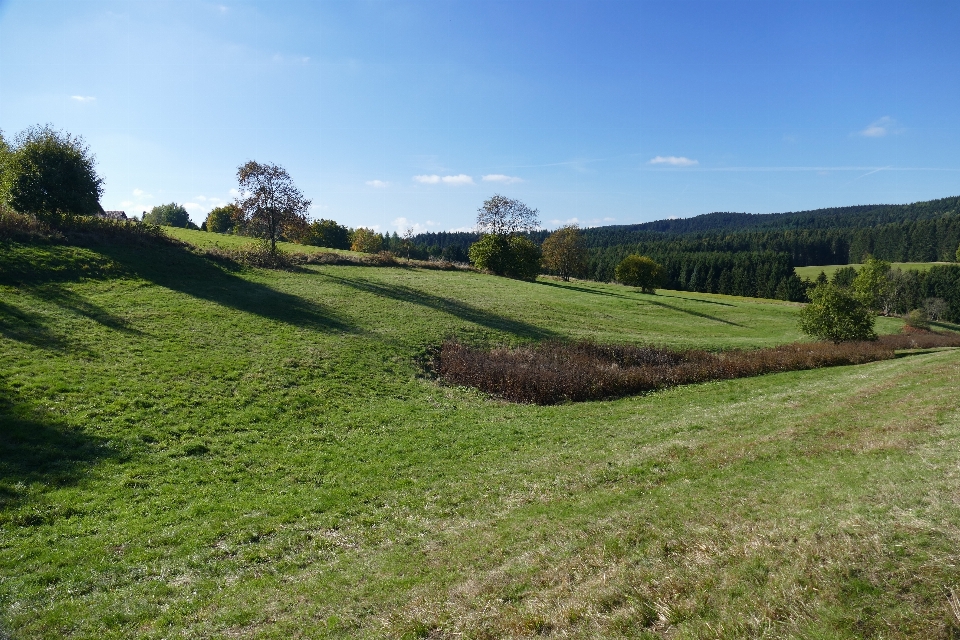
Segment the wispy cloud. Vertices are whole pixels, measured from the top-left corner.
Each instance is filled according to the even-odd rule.
[[[375,179],[376,180],[370,180],[365,182],[366,185],[376,188],[386,188],[390,183],[383,181]]]
[[[434,174],[432,175],[416,175],[412,179],[422,184],[439,184],[441,183],[455,185],[475,184],[471,176],[463,174],[455,175],[441,176]]]
[[[147,194],[142,190],[138,188],[135,188],[132,193],[134,196],[138,198],[143,197],[152,197],[148,194]]]
[[[656,165],[665,165],[679,167],[685,167],[694,166],[700,164],[697,160],[679,156],[657,156],[649,161],[649,164]]]
[[[859,132],[859,135],[866,137],[883,137],[890,133],[894,133],[898,132],[893,129],[896,123],[894,119],[888,116],[884,116],[875,121]]]
[[[482,176],[482,180],[488,182],[496,182],[506,184],[512,184],[522,182],[524,180],[518,177],[501,174],[491,174]]]
[[[71,100],[82,103],[88,103],[93,102],[97,99],[92,96],[73,95],[69,97]]]

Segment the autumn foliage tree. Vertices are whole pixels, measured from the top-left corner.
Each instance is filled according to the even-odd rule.
[[[569,281],[570,277],[579,275],[585,267],[586,251],[582,235],[577,225],[569,225],[560,228],[545,239],[542,246],[543,262],[545,268],[556,273],[565,281]]]
[[[278,165],[250,161],[239,167],[237,173],[240,195],[236,203],[242,212],[247,224],[248,232],[269,244],[271,253],[276,253],[276,242],[281,239],[285,232],[299,233],[306,225],[306,216],[311,203],[294,184],[286,170]]]

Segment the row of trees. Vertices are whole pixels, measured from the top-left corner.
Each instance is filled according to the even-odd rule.
[[[836,341],[872,339],[876,337],[873,328],[875,315],[902,316],[913,326],[926,327],[930,322],[945,321],[960,322],[960,266],[950,265],[932,267],[928,272],[906,271],[892,268],[888,262],[870,256],[857,272],[852,268],[838,270],[829,281],[824,272],[819,276],[815,286],[808,294],[812,302],[800,311],[800,329],[815,337]]]

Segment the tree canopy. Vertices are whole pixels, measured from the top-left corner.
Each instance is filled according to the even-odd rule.
[[[798,324],[800,331],[817,338],[836,342],[877,339],[874,330],[874,317],[858,296],[849,289],[830,283],[817,285],[810,293],[811,302],[800,311]]]
[[[51,223],[76,215],[95,215],[103,210],[98,203],[103,191],[103,181],[95,172],[95,158],[81,137],[58,131],[47,125],[28,128],[16,136],[12,148],[3,141],[0,187],[4,199],[15,209]]]
[[[346,227],[337,223],[333,220],[321,219],[312,222],[309,226],[309,230],[305,240],[305,244],[330,248],[343,249],[349,249],[351,245],[350,238],[350,230]]]
[[[521,201],[496,194],[483,202],[482,206],[478,209],[477,226],[478,231],[495,235],[507,236],[534,230],[539,227],[538,210],[530,208]]]
[[[630,286],[639,287],[643,293],[655,293],[655,289],[663,285],[665,273],[663,267],[651,258],[634,254],[626,257],[617,267],[615,273],[617,281]]]
[[[236,204],[231,203],[212,209],[208,214],[204,224],[205,231],[219,233],[228,233],[239,230],[243,223],[243,212]]]
[[[294,184],[290,176],[284,168],[274,164],[249,161],[238,168],[237,173],[240,195],[236,203],[242,211],[247,222],[247,231],[269,243],[271,252],[276,253],[276,242],[280,240],[285,231],[298,233],[306,224],[306,216],[311,203]]]
[[[581,232],[577,225],[569,225],[560,228],[545,239],[542,245],[543,261],[545,268],[556,273],[565,281],[569,281],[570,277],[580,275],[585,267],[586,252]]]
[[[185,228],[190,226],[189,214],[183,206],[177,203],[173,202],[153,207],[150,212],[143,214],[143,222],[158,225]]]

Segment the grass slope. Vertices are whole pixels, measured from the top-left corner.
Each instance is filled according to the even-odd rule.
[[[800,278],[808,278],[811,280],[815,280],[822,270],[829,278],[839,269],[847,266],[851,266],[858,270],[863,264],[852,264],[848,265],[836,265],[814,266],[795,267],[795,271]],[[891,263],[892,268],[898,268],[904,271],[917,271],[924,272],[929,270],[932,266],[954,264],[945,262],[909,262],[897,263]]]
[[[178,249],[7,245],[0,250],[0,598],[3,632],[14,638],[122,637],[523,637],[550,633],[570,637],[947,637],[960,631],[948,604],[959,581],[960,412],[954,391],[960,383],[960,352],[923,352],[887,362],[699,385],[624,400],[544,407],[505,404],[465,389],[442,387],[420,376],[416,359],[446,336],[511,344],[558,336],[701,347],[771,345],[796,339],[794,304],[672,292],[649,296],[611,285],[518,282],[467,272],[320,266],[296,272],[230,271]]]
[[[240,249],[255,244],[258,240],[250,237],[208,232],[174,227],[163,227],[164,232],[169,236],[200,248],[212,248],[216,247],[221,249],[232,250]],[[338,249],[326,248],[287,242],[277,242],[278,248],[284,251],[310,254],[323,252],[356,255],[360,255],[355,252]]]

